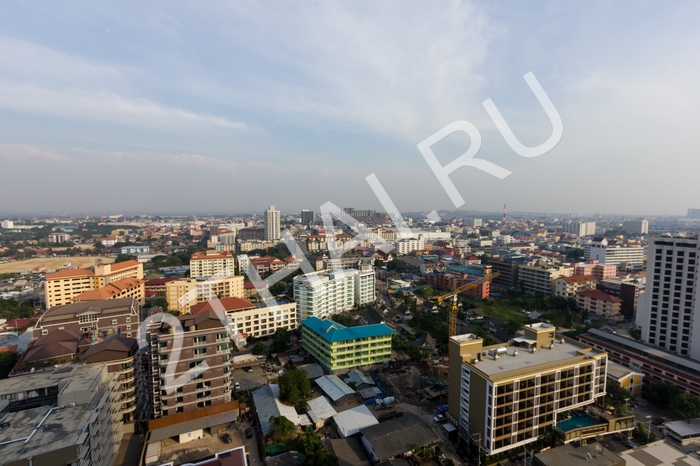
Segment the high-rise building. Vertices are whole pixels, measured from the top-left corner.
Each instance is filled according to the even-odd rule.
[[[654,237],[649,242],[647,268],[645,299],[641,300],[640,313],[637,320],[642,324],[642,340],[649,343],[700,361],[700,308],[695,299],[698,289],[697,266],[699,243],[697,238]]]
[[[458,427],[460,437],[479,446],[486,455],[500,454],[538,441],[541,435],[554,430],[561,431],[565,442],[600,434],[627,431],[634,429],[634,417],[599,421],[606,426],[593,432],[580,429],[581,425],[560,423],[572,411],[590,405],[606,394],[606,353],[576,341],[556,335],[556,327],[545,323],[526,324],[521,336],[517,336],[508,343],[484,347],[482,339],[472,334],[452,336],[449,342],[449,381],[448,414]]]
[[[3,410],[3,426],[0,450],[3,465],[79,465],[108,466],[112,465],[119,449],[123,428],[118,407],[120,394],[114,387],[119,375],[109,373],[106,364],[90,364],[86,365],[65,365],[46,372],[41,372],[0,380],[0,406]]]
[[[623,228],[624,232],[633,235],[643,235],[648,234],[648,219],[640,218],[636,220],[629,220],[623,221]]]
[[[0,225],[2,228],[6,229],[10,229],[14,228],[14,222],[11,220],[3,220]]]
[[[374,269],[371,263],[361,262],[358,266],[358,270],[351,271],[355,276],[355,304],[359,306],[371,303],[376,300],[376,278]]]
[[[615,240],[604,238],[595,238],[584,245],[584,257],[586,261],[595,260],[602,264],[612,265],[633,270],[642,270],[644,262],[644,248],[639,243],[627,244],[620,243]]]
[[[296,276],[293,281],[294,291],[294,298],[297,303],[297,310],[300,322],[311,317],[325,318],[337,312],[351,309],[355,302],[355,271],[351,270],[340,271],[321,272]]]
[[[580,237],[591,236],[595,234],[596,226],[596,222],[591,222],[576,221],[572,222],[567,222],[562,226],[562,232],[575,234]]]
[[[152,414],[153,418],[157,418],[190,412],[213,406],[224,405],[231,402],[231,387],[233,358],[231,357],[232,345],[228,330],[213,310],[209,309],[194,315],[178,316],[183,331],[177,335],[181,340],[176,342],[176,332],[166,321],[149,323],[146,337],[148,342],[153,409]],[[179,387],[171,391],[167,388],[168,366],[175,365],[174,380],[176,381],[187,373],[191,368],[202,367],[201,363],[206,363],[206,370]]]
[[[301,210],[301,221],[302,225],[307,225],[307,226],[313,223],[315,219],[315,215],[314,211],[305,210]]]
[[[276,241],[280,239],[280,211],[276,210],[272,204],[264,213],[265,238],[263,239],[270,241]]]
[[[195,278],[201,277],[224,276],[228,276],[235,275],[235,259],[230,251],[213,251],[209,250],[204,252],[196,252],[192,254],[190,261],[190,277]]]
[[[688,211],[687,217],[690,219],[700,219],[700,209],[689,208]]]

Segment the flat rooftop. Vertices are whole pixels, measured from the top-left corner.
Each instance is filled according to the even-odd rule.
[[[506,349],[505,354],[500,355],[498,359],[494,359],[488,352],[492,347],[482,351],[482,360],[477,363],[476,369],[491,377],[504,373],[528,373],[534,370],[545,370],[549,367],[555,367],[569,359],[580,357],[582,351],[593,356],[602,355],[606,353],[585,346],[567,341],[561,344],[561,339],[557,338],[552,349],[544,348],[538,348],[534,353],[526,348],[513,345],[498,347]],[[512,355],[517,351],[517,356]]]
[[[0,395],[29,391],[59,385],[68,385],[62,393],[68,393],[72,391],[80,391],[89,389],[95,382],[104,368],[104,364],[91,364],[87,365],[62,365],[50,372],[30,373],[24,373],[23,375],[0,380]]]
[[[602,448],[600,443],[593,444],[576,447],[569,445],[559,446],[537,454],[535,455],[538,461],[547,466],[558,466],[562,465],[573,466],[611,466],[621,464],[622,458],[606,448]]]
[[[0,455],[5,463],[33,457],[45,453],[65,448],[78,443],[94,410],[100,402],[108,385],[104,384],[99,391],[94,393],[89,403],[72,407],[42,407],[4,414],[0,414],[0,423],[9,423],[9,428],[0,430]],[[70,379],[71,383],[65,388],[81,389],[91,385],[99,372],[103,369],[105,365],[96,365],[97,372],[89,371],[93,376],[90,381],[87,373],[74,386],[75,375]],[[24,376],[15,378],[24,380],[24,391],[29,388],[28,382],[29,377]],[[80,374],[81,370],[75,373]]]

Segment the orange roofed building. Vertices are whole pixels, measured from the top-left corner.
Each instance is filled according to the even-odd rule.
[[[95,271],[80,268],[74,269],[65,269],[45,276],[45,295],[47,309],[53,307],[72,303],[75,297],[87,291],[96,290],[116,281],[127,278],[144,279],[143,264],[134,260],[111,264],[95,264]]]

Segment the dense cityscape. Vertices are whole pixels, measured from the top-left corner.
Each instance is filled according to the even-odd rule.
[[[691,461],[700,428],[700,350],[694,322],[700,210],[690,209],[686,217],[639,218],[495,213],[478,216],[442,211],[438,218],[410,212],[401,214],[411,236],[395,227],[387,213],[345,207],[342,219],[308,210],[282,213],[271,205],[263,213],[236,216],[174,217],[109,215],[3,219],[0,232],[2,374],[1,389],[4,464],[55,464],[59,456],[75,464],[224,464],[223,456],[238,464],[398,464],[403,461],[449,464],[532,461],[558,465],[572,450],[617,462],[634,459],[635,450],[669,443]],[[346,224],[350,218],[362,227],[360,234]]]
[[[691,1],[486,2],[482,0],[261,2],[239,1],[59,2],[4,0],[0,16],[0,466],[700,466],[700,157],[698,63],[700,3]]]

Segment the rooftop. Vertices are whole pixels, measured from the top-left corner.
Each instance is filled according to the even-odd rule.
[[[329,320],[321,320],[314,316],[303,321],[302,324],[323,338],[330,342],[334,342],[373,337],[391,335],[395,333],[391,328],[384,324],[376,324],[353,327],[346,327],[336,322]]]
[[[633,374],[643,375],[643,373],[629,368],[617,363],[613,361],[608,361],[607,368],[607,375],[617,380],[618,380],[630,374],[635,373]]]
[[[621,303],[622,301],[621,299],[614,296],[608,294],[598,289],[592,289],[588,290],[577,292],[577,295],[584,296],[599,300],[604,301],[615,303]]]
[[[48,317],[61,316],[78,315],[87,312],[95,312],[100,313],[104,311],[124,307],[134,307],[134,298],[129,297],[110,300],[94,301],[75,303],[59,306],[55,306],[47,310],[41,317],[42,320]]]
[[[231,311],[237,311],[251,309],[257,307],[253,303],[245,299],[234,297],[229,297],[227,298],[221,298],[217,301],[222,305],[224,310],[228,312]],[[201,303],[191,306],[191,314],[197,314],[206,310],[213,309],[212,305],[208,300],[207,302]]]
[[[316,379],[316,382],[319,386],[333,401],[337,401],[347,395],[351,395],[355,393],[355,391],[341,380],[337,375],[327,375]]]
[[[404,416],[392,419],[373,426],[361,429],[361,433],[370,443],[374,452],[381,461],[411,451],[413,445],[416,444],[423,446],[435,443],[440,440],[430,426],[418,416],[414,414],[406,414]]]
[[[487,352],[495,347],[487,347],[481,361],[477,363],[476,369],[492,377],[504,373],[529,373],[535,370],[539,371],[560,365],[568,360],[580,357],[587,354],[593,356],[604,355],[605,353],[570,340],[556,339],[552,349],[544,348],[539,348],[534,352],[517,345],[505,345],[498,347],[506,350],[496,359]],[[526,345],[535,341],[530,342],[525,341]],[[512,355],[517,351],[517,356]]]
[[[46,274],[46,280],[59,279],[74,277],[85,276],[94,276],[95,274],[93,271],[81,268],[74,269],[65,269],[54,273]]]
[[[535,455],[538,461],[545,466],[558,466],[562,465],[573,466],[612,466],[620,464],[622,460],[618,455],[606,448],[602,448],[600,443],[593,443],[595,444],[586,445],[579,447],[575,447],[569,444],[550,449]]]

